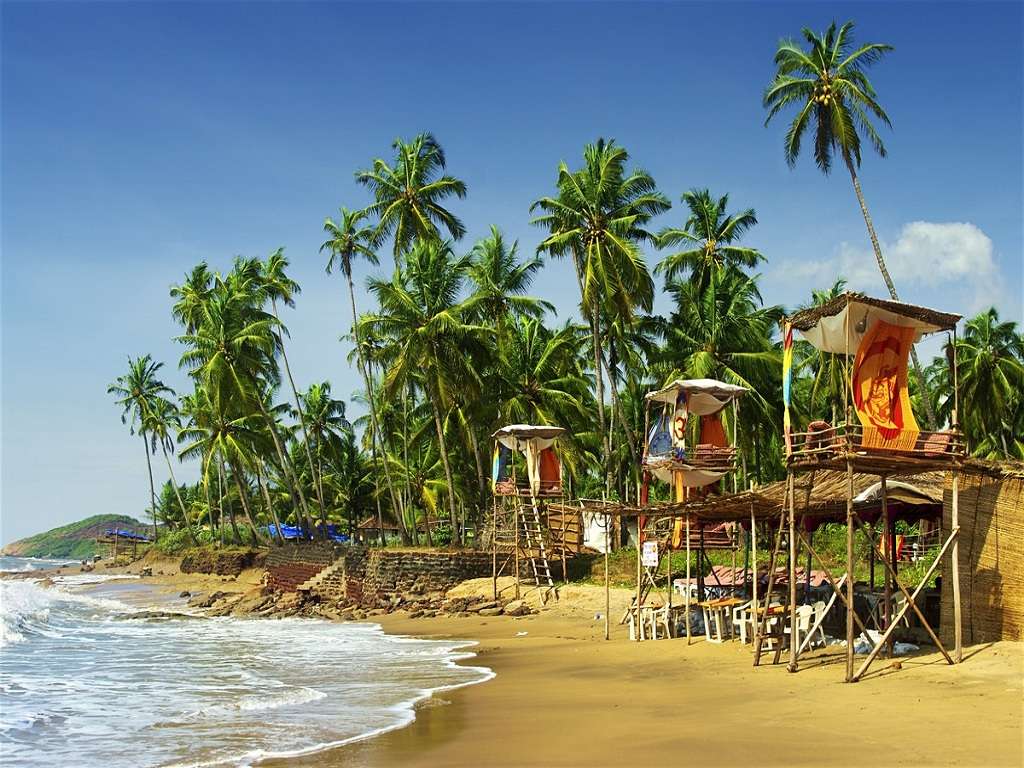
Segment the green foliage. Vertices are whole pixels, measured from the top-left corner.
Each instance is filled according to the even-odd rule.
[[[193,548],[197,545],[211,545],[216,542],[211,531],[204,529],[194,533],[194,538],[190,537],[185,529],[179,529],[168,532],[161,536],[156,545],[156,549],[165,555],[173,555],[180,554],[188,549]]]
[[[146,535],[151,534],[151,530],[137,520],[126,515],[100,514],[10,543],[4,548],[3,552],[14,556],[78,560],[89,559],[106,550],[97,548],[95,539],[107,530],[116,528]]]

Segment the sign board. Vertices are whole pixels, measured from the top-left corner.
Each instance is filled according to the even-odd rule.
[[[648,541],[643,543],[641,559],[642,565],[646,567],[657,567],[659,563],[658,546],[657,541]]]

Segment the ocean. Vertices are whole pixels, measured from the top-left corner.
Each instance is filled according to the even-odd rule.
[[[473,656],[466,642],[425,640],[387,635],[377,625],[300,619],[179,618],[173,619],[135,618],[150,591],[141,582],[86,574],[60,578],[52,589],[32,579],[0,580],[0,760],[4,765],[105,767],[253,765],[266,758],[309,754],[369,737],[411,723],[416,703],[436,691],[482,682],[494,676],[489,669],[455,663]],[[40,570],[62,563],[0,557],[0,570]],[[154,608],[181,611],[184,601],[161,602],[153,595]]]

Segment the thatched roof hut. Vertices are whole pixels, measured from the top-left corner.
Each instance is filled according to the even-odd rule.
[[[1024,464],[982,464],[972,461],[971,472],[961,475],[959,488],[960,566],[963,636],[965,644],[1024,639]],[[944,642],[952,636],[953,601],[952,584],[947,572],[942,584],[941,635]],[[943,526],[947,531],[951,524],[952,482],[947,478],[943,509]]]

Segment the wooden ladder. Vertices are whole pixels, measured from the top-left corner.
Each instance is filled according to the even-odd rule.
[[[543,529],[536,500],[532,498],[530,506],[520,505],[520,523],[523,534],[523,543],[536,585],[544,589],[542,593],[542,601],[546,601],[547,593],[555,588],[544,542]]]

